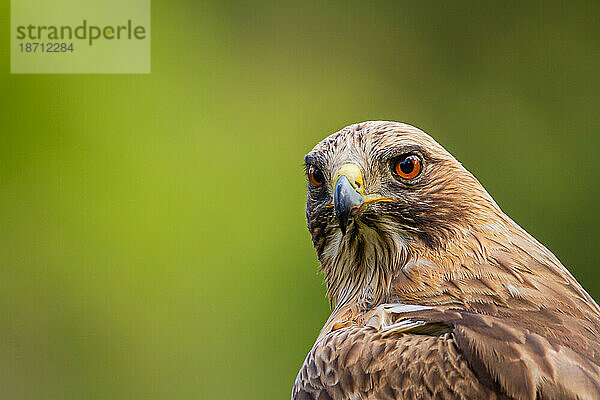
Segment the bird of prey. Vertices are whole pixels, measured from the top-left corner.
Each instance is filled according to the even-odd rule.
[[[319,142],[305,157],[308,186],[306,221],[323,272],[333,310],[298,373],[292,392],[291,399],[600,399],[600,307],[553,254],[505,214],[477,180],[449,152],[421,130],[403,123],[375,121],[353,124]]]

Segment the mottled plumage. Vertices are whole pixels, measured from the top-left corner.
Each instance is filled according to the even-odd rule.
[[[318,170],[324,181],[309,185],[306,214],[308,227],[324,274],[333,311],[304,362],[292,390],[292,399],[600,399],[600,308],[551,252],[504,214],[483,187],[462,165],[433,139],[415,127],[395,122],[367,122],[349,126],[323,140],[306,156],[307,170]],[[422,164],[419,176],[404,180],[393,167],[408,154],[416,155]]]

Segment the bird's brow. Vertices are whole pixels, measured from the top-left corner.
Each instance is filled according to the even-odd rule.
[[[421,154],[425,154],[420,146],[416,145],[409,144],[411,145],[402,145],[386,148],[378,152],[377,157],[383,159],[389,159],[397,157],[403,154],[416,152]]]
[[[321,168],[324,164],[324,161],[322,157],[317,156],[313,154],[307,154],[304,158],[305,164],[309,165],[315,165]]]

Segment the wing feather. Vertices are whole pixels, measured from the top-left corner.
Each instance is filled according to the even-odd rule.
[[[421,322],[424,326],[435,323],[442,323],[453,326],[452,335],[458,350],[464,358],[477,379],[483,383],[490,378],[498,384],[502,392],[514,399],[558,398],[565,399],[600,399],[600,370],[595,339],[590,331],[583,329],[573,329],[570,337],[561,342],[552,342],[540,334],[539,326],[532,324],[535,329],[528,328],[531,318],[537,318],[535,314],[512,319],[456,310],[441,310],[435,309],[397,314],[393,314],[393,308],[387,306],[387,322],[393,324],[398,324],[405,320]],[[576,347],[577,351],[571,348],[574,343],[585,347]]]
[[[495,388],[486,386],[480,383],[469,367],[465,359],[457,348],[456,342],[452,333],[444,332],[439,335],[432,335],[416,333],[409,328],[395,332],[370,326],[349,326],[331,332],[323,336],[309,353],[297,377],[292,394],[292,399],[311,399],[330,398],[334,400],[341,399],[431,399],[435,398],[452,399],[496,399]],[[422,323],[414,327],[417,331],[428,323]]]

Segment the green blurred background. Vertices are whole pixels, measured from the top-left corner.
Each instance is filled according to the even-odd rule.
[[[474,173],[508,214],[556,253],[595,298],[600,298],[598,215],[600,131],[600,2],[420,2],[202,2],[190,1],[152,2],[152,73],[148,75],[9,75],[9,1],[0,6],[1,51],[0,166],[0,394],[3,399],[249,399],[288,398],[294,377],[329,311],[317,262],[305,228],[302,156],[320,139],[350,123],[370,119],[398,120],[414,124],[429,132]]]

